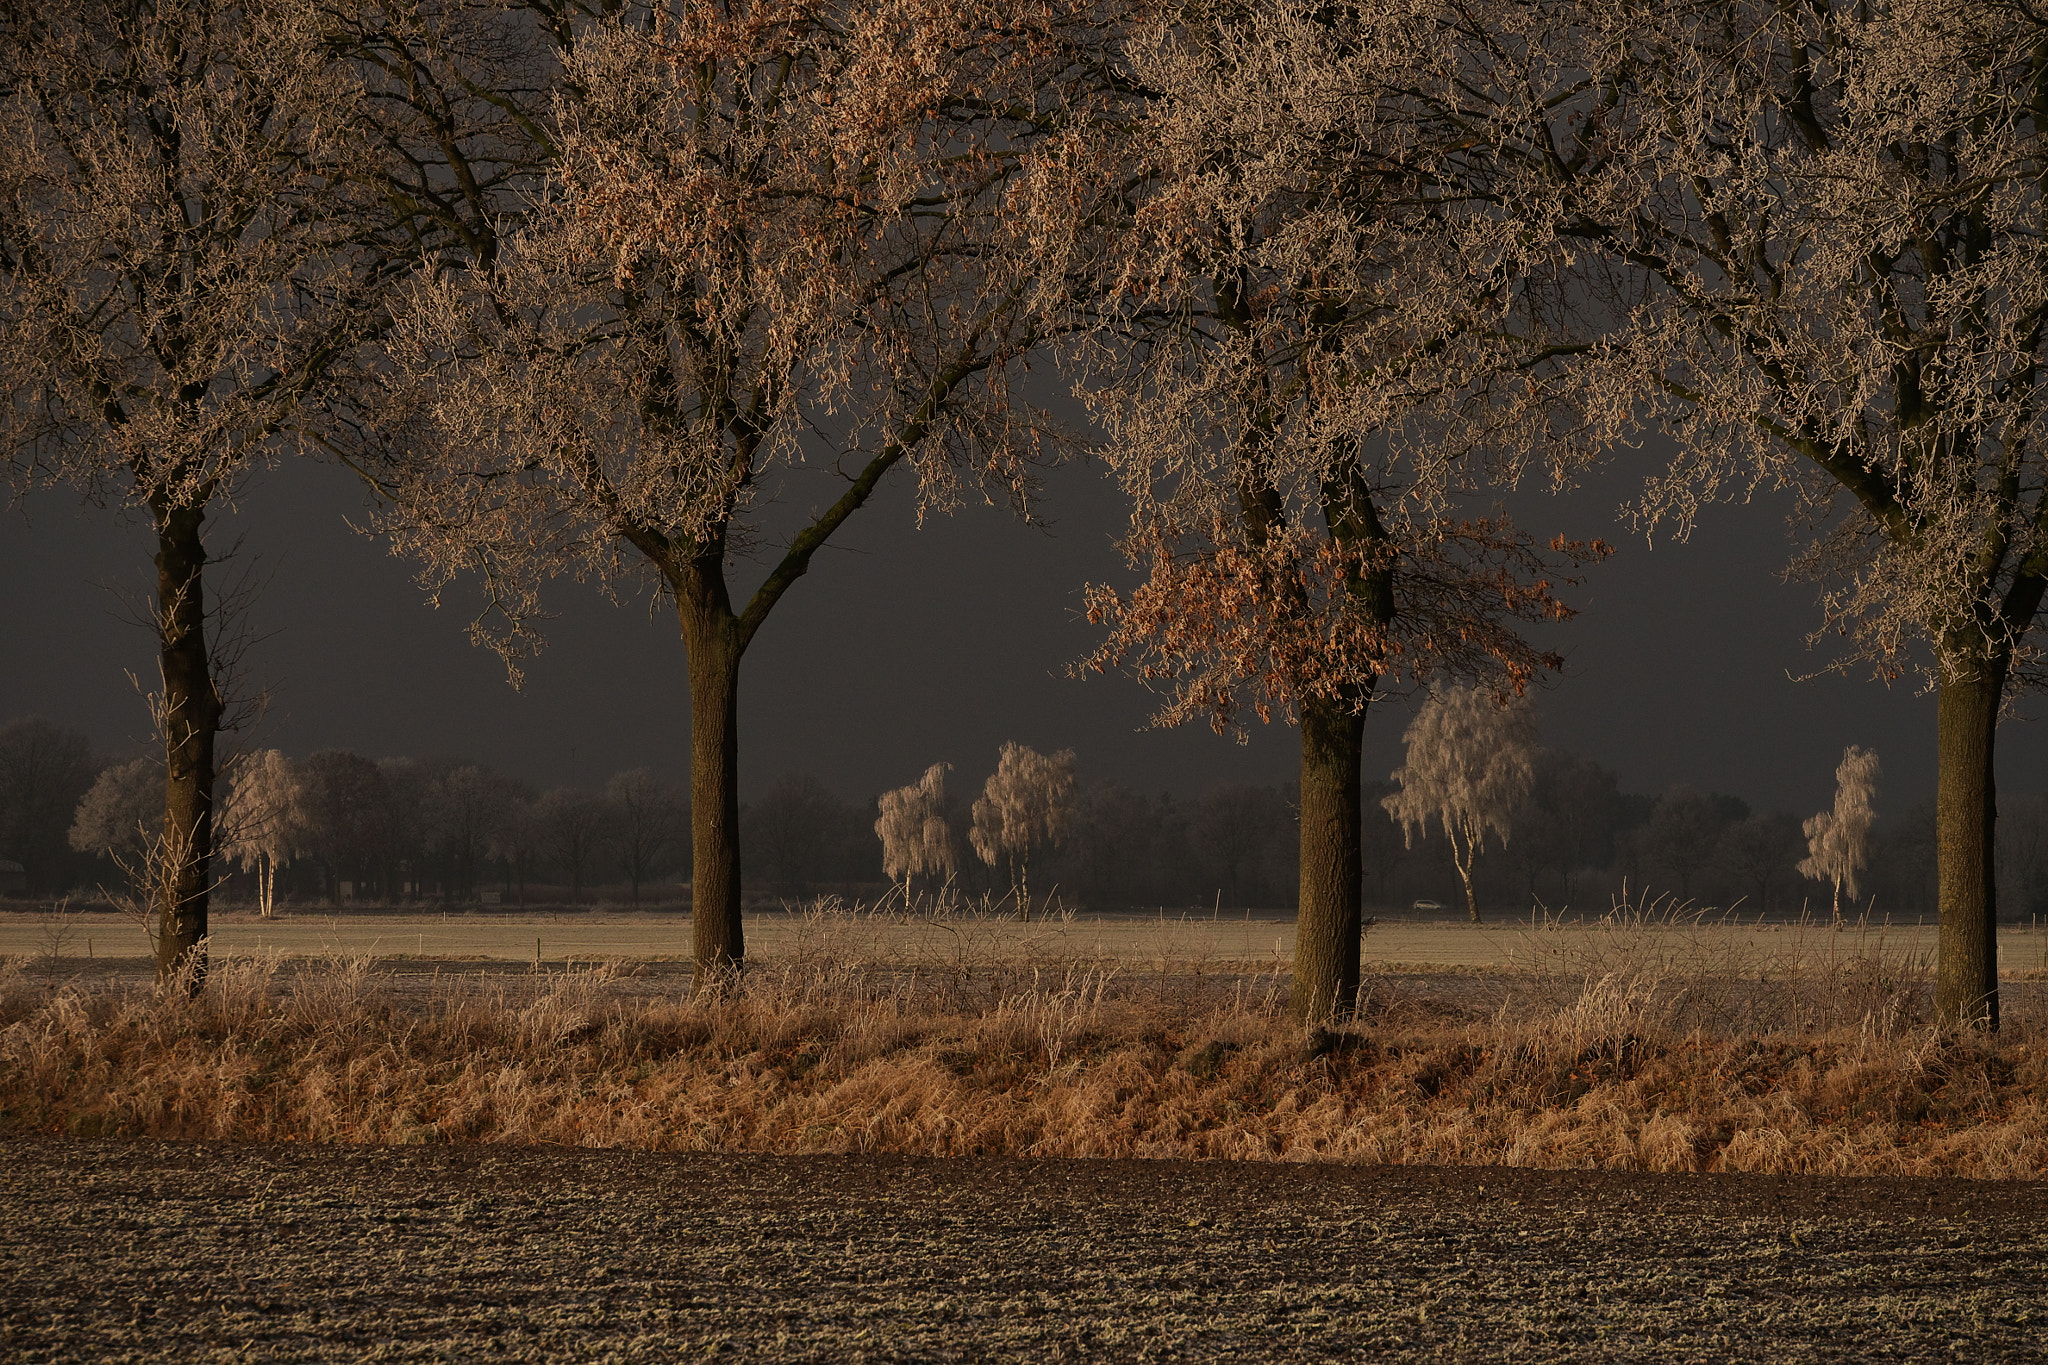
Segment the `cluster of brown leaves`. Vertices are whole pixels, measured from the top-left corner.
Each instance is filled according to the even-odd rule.
[[[1570,567],[1594,562],[1611,552],[1603,542],[1552,541],[1546,552],[1502,520],[1441,518],[1405,542],[1346,543],[1299,524],[1251,538],[1236,521],[1218,516],[1197,536],[1175,536],[1163,525],[1147,526],[1129,548],[1147,567],[1146,581],[1126,592],[1098,583],[1087,590],[1088,619],[1112,632],[1082,666],[1097,671],[1126,664],[1145,680],[1170,683],[1173,696],[1154,718],[1162,726],[1204,717],[1219,734],[1231,729],[1245,705],[1263,722],[1288,717],[1308,698],[1362,706],[1383,685],[1420,682],[1441,673],[1482,674],[1519,695],[1539,670],[1561,667],[1561,657],[1523,640],[1514,624],[1568,621],[1574,613],[1555,592]],[[1385,624],[1360,596],[1360,584],[1379,574],[1390,574],[1401,609]]]

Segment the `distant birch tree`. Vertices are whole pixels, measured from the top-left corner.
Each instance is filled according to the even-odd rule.
[[[268,919],[274,916],[276,874],[280,868],[310,849],[313,830],[306,782],[290,759],[278,750],[268,749],[245,755],[236,762],[221,820],[224,856],[257,875],[259,917]]]
[[[982,861],[992,867],[1007,860],[1021,919],[1028,919],[1031,904],[1028,883],[1029,862],[1035,849],[1064,842],[1073,820],[1075,771],[1073,750],[1045,755],[1017,742],[1006,742],[1000,751],[998,769],[988,778],[982,794],[973,804],[970,844]]]
[[[1078,6],[927,0],[801,8],[763,0],[677,0],[591,25],[565,55],[559,103],[544,125],[560,156],[550,195],[490,257],[422,292],[393,348],[394,404],[382,417],[393,458],[377,472],[393,504],[386,526],[437,587],[472,569],[483,577],[490,608],[476,630],[512,658],[532,641],[542,580],[562,572],[610,579],[639,567],[674,604],[689,658],[696,981],[714,987],[743,964],[738,833],[739,662],[762,625],[826,543],[900,465],[913,475],[921,508],[947,505],[977,480],[1021,496],[1034,434],[1009,416],[1008,373],[1058,320],[1074,279],[1094,189],[1076,137],[1096,104],[1116,97],[1093,54],[1102,11]],[[765,495],[806,496],[792,469],[812,459],[835,484],[773,548],[753,512]],[[734,591],[735,561],[764,550],[770,566],[748,596]]]
[[[156,540],[154,607],[161,689],[154,698],[165,754],[162,865],[154,882],[158,975],[202,983],[215,841],[216,734],[231,720],[210,649],[204,523],[208,511],[230,501],[247,475],[316,428],[333,384],[350,363],[381,277],[355,250],[363,227],[351,189],[364,148],[349,136],[359,87],[326,56],[316,9],[265,0],[60,0],[59,4],[8,0],[0,15],[0,343],[0,445],[19,486],[59,483],[145,514]]]
[[[951,827],[947,819],[944,777],[949,765],[937,762],[929,767],[917,783],[883,793],[878,800],[879,815],[874,829],[882,844],[884,873],[892,882],[900,878],[906,905],[910,903],[913,878],[920,875],[943,882],[957,873],[958,860]]]
[[[1426,833],[1429,820],[1435,818],[1448,842],[1463,888],[1471,922],[1482,920],[1473,879],[1473,865],[1489,834],[1506,843],[1516,814],[1533,787],[1537,749],[1534,710],[1525,698],[1499,699],[1480,688],[1452,687],[1431,696],[1405,731],[1406,761],[1391,775],[1400,788],[1382,800],[1386,809],[1401,825],[1406,842]]]
[[[1574,568],[1606,554],[1599,542],[1535,541],[1502,516],[1466,516],[1459,508],[1492,484],[1517,478],[1546,429],[1549,369],[1578,348],[1551,296],[1571,250],[1550,233],[1526,231],[1459,187],[1472,136],[1438,117],[1486,46],[1427,3],[1353,9],[1267,0],[1235,8],[1188,7],[1134,43],[1127,62],[1150,98],[1146,120],[1124,138],[1138,199],[1113,280],[1118,310],[1087,393],[1110,433],[1104,452],[1133,508],[1125,552],[1144,580],[1133,589],[1092,588],[1089,618],[1111,629],[1088,667],[1122,666],[1170,691],[1156,724],[1206,718],[1222,733],[1250,713],[1300,726],[1300,889],[1294,1006],[1306,1016],[1344,1008],[1358,989],[1363,886],[1360,757],[1366,712],[1383,687],[1474,677],[1518,691],[1558,657],[1525,641],[1518,626],[1569,617],[1556,592]]]
[[[1876,816],[1872,802],[1877,790],[1880,763],[1876,753],[1849,745],[1837,770],[1837,787],[1833,808],[1810,817],[1802,824],[1810,855],[1796,866],[1800,875],[1833,885],[1833,919],[1840,924],[1842,892],[1846,888],[1852,903],[1858,895],[1857,875],[1868,863],[1870,835]]]

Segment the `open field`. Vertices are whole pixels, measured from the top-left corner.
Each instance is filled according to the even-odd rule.
[[[143,960],[27,954],[0,964],[0,1356],[21,1361],[315,1359],[667,1360],[710,1353],[772,1361],[1465,1359],[1580,1360],[2038,1360],[2048,1321],[2048,982],[2023,968],[2006,983],[2007,1026],[1992,1038],[1929,1028],[1920,931],[1612,922],[1602,927],[1383,926],[1409,965],[1372,973],[1355,1023],[1306,1033],[1285,1014],[1286,961],[1251,951],[1291,925],[1121,921],[921,923],[842,913],[755,919],[758,962],[734,993],[692,999],[687,962],[586,955],[285,957],[278,944],[221,953],[199,996],[154,988]],[[619,936],[688,926],[620,920],[558,926]],[[446,929],[519,937],[550,926],[507,919]]]
[[[1020,923],[1012,917],[923,918],[861,914],[822,915],[783,911],[751,915],[747,922],[749,955],[768,961],[801,961],[823,952],[853,952],[863,961],[939,967],[966,962],[1079,963],[1173,970],[1228,964],[1242,971],[1287,965],[1293,958],[1294,923],[1282,917],[1093,916]],[[1471,923],[1387,919],[1366,935],[1366,959],[1383,970],[1413,967],[1539,970],[1627,951],[1675,972],[1715,968],[1732,974],[1823,968],[1846,957],[1875,955],[1904,962],[1931,961],[1937,935],[1933,923],[1859,924],[1840,931],[1822,923],[1611,920]],[[268,955],[508,961],[661,961],[689,957],[691,929],[689,915],[595,912],[587,914],[291,914],[268,922],[244,913],[215,914],[211,946],[215,957]],[[135,925],[115,915],[0,914],[0,957],[126,958],[147,956],[147,939]],[[2011,975],[2048,974],[2048,928],[2019,924],[2000,930],[2001,969]]]
[[[2048,1185],[1201,1163],[673,1156],[522,1147],[393,1149],[18,1139],[0,1140],[0,1355],[19,1362],[301,1360],[667,1361],[708,1356],[767,1361],[1624,1360],[2039,1360],[2048,1323]]]

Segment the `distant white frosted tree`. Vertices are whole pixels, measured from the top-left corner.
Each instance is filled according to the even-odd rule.
[[[1406,730],[1406,764],[1391,775],[1401,789],[1383,799],[1382,805],[1400,824],[1409,847],[1433,817],[1443,826],[1462,883],[1471,921],[1481,920],[1472,875],[1473,863],[1489,832],[1507,842],[1512,820],[1532,789],[1537,748],[1535,716],[1527,698],[1515,697],[1503,704],[1484,689],[1454,686],[1430,698]]]
[[[125,869],[138,861],[153,847],[160,833],[164,816],[163,763],[154,757],[143,757],[103,769],[79,804],[67,836],[70,847],[76,851],[108,856]]]
[[[884,872],[893,881],[901,878],[907,901],[913,876],[948,878],[957,871],[957,856],[944,811],[944,776],[950,765],[937,762],[929,767],[918,782],[882,794],[878,801],[879,815],[874,828],[882,843]]]
[[[149,935],[153,948],[160,942],[151,894],[159,873],[176,851],[165,837],[164,764],[156,757],[143,757],[103,769],[78,805],[67,839],[72,849],[109,858],[128,885],[130,907]]]
[[[976,854],[992,868],[1000,859],[1008,860],[1021,914],[1029,918],[1028,865],[1032,852],[1045,844],[1063,842],[1072,822],[1075,784],[1074,753],[1069,749],[1047,756],[1014,741],[1003,744],[997,768],[973,806],[970,841]]]
[[[1877,790],[1880,767],[1877,753],[1853,745],[1846,748],[1837,772],[1837,789],[1833,809],[1809,817],[1803,824],[1810,856],[1799,863],[1796,870],[1813,880],[1830,882],[1834,890],[1833,912],[1836,922],[1840,921],[1842,892],[1846,889],[1853,903],[1859,893],[1856,874],[1867,865],[1870,833],[1876,817],[1872,802]]]
[[[279,868],[308,850],[314,833],[305,780],[295,764],[279,750],[269,749],[251,754],[237,765],[224,809],[221,830],[224,855],[245,870],[257,873],[259,914],[266,920],[274,915],[276,874]]]

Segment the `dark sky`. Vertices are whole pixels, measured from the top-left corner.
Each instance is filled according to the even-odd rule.
[[[1260,726],[1243,746],[1200,729],[1146,731],[1151,697],[1123,677],[1073,681],[1064,670],[1096,637],[1079,615],[1079,585],[1117,574],[1118,500],[1093,469],[1072,466],[1050,476],[1043,508],[1056,524],[1039,531],[978,503],[915,527],[908,485],[896,484],[852,522],[771,617],[743,666],[742,787],[754,796],[786,770],[806,770],[849,798],[913,780],[933,760],[953,762],[955,790],[977,790],[1004,739],[1076,750],[1083,775],[1190,794],[1216,781],[1284,782],[1295,769],[1294,731]],[[484,761],[542,784],[598,784],[613,771],[644,764],[682,780],[687,770],[687,689],[673,615],[638,592],[618,606],[573,583],[561,587],[548,647],[515,693],[496,657],[466,641],[461,603],[430,611],[406,564],[344,523],[366,509],[349,476],[302,463],[257,475],[234,515],[214,521],[216,547],[239,535],[268,582],[254,615],[269,635],[252,660],[276,699],[253,742],[301,755],[319,747]],[[1647,546],[1611,520],[1628,482],[1617,475],[1566,500],[1523,498],[1517,508],[1530,531],[1608,536],[1620,549],[1574,596],[1584,614],[1553,637],[1571,666],[1539,699],[1545,742],[1582,751],[1619,770],[1625,789],[1655,792],[1679,782],[1741,795],[1760,808],[1808,812],[1826,806],[1843,745],[1876,747],[1886,767],[1880,810],[1899,810],[1933,791],[1933,700],[1858,677],[1791,681],[1825,661],[1802,642],[1815,617],[1811,587],[1776,580],[1788,546],[1776,508],[1716,507],[1689,543]],[[152,675],[148,638],[121,606],[146,586],[151,539],[142,520],[80,506],[75,494],[45,490],[0,516],[0,719],[31,713],[82,729],[110,750],[142,750],[147,720],[124,671]],[[2020,720],[2001,730],[2000,785],[2009,792],[2048,788],[2048,728]],[[1368,777],[1397,767],[1405,708],[1379,707],[1368,722]]]

